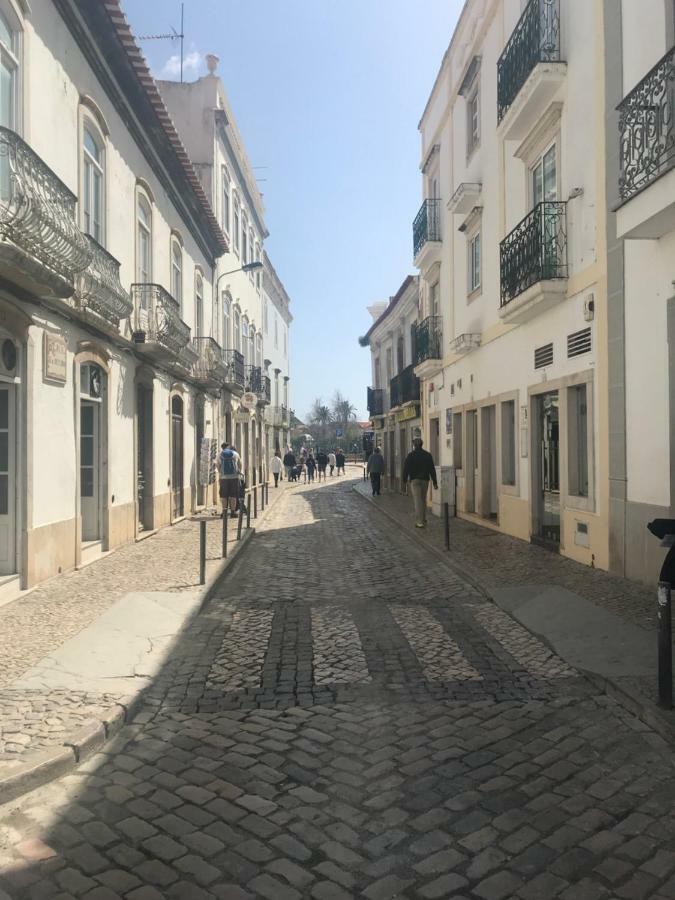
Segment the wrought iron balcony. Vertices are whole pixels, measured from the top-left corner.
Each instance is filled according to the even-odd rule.
[[[537,282],[567,278],[568,272],[567,261],[566,202],[545,201],[536,205],[500,244],[501,308],[506,305]]]
[[[415,325],[414,356],[414,362],[416,366],[428,360],[442,359],[442,316],[430,316]]]
[[[220,387],[225,383],[226,369],[221,346],[211,337],[199,337],[192,338],[192,349],[196,352],[197,358],[192,368],[192,375],[194,379],[207,386]]]
[[[224,349],[222,355],[226,371],[224,382],[226,387],[233,391],[243,392],[246,386],[246,377],[244,357],[238,350],[230,349]]]
[[[0,127],[0,257],[4,276],[39,293],[68,298],[73,293],[75,276],[87,267],[92,257],[91,246],[76,224],[75,213],[77,198],[21,137],[8,128]]]
[[[86,235],[92,254],[91,262],[85,271],[78,275],[77,300],[80,308],[92,312],[115,328],[119,328],[119,321],[131,315],[133,308],[131,297],[123,288],[119,278],[120,263],[90,236]]]
[[[379,416],[384,414],[385,410],[385,404],[384,389],[368,387],[367,392],[367,408],[371,416]]]
[[[190,327],[180,318],[180,305],[161,285],[150,283],[137,283],[131,285],[131,291],[134,310],[133,314],[134,326],[134,341],[139,345],[139,349],[145,349],[148,353],[163,356],[178,357],[190,342]]]
[[[420,251],[427,242],[432,241],[437,242],[441,240],[440,229],[440,199],[427,199],[423,203],[413,222],[413,241],[414,255],[416,258]]]
[[[621,201],[627,201],[669,170],[675,166],[675,46],[665,55],[624,99],[619,106],[620,158],[619,192]]]
[[[505,48],[498,61],[497,72],[498,121],[501,121],[535,67],[539,62],[560,62],[560,19],[559,0],[530,0],[514,29]]]
[[[263,375],[263,395],[262,399],[269,404],[271,401],[271,380],[269,376]]]
[[[391,379],[390,384],[390,396],[391,408],[397,407],[410,402],[418,403],[420,399],[420,385],[419,378],[415,375],[413,364],[403,369],[403,370]]]
[[[246,365],[246,391],[254,393],[260,396],[263,394],[263,377],[261,367],[253,365]]]

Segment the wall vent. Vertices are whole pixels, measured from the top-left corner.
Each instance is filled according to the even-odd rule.
[[[586,328],[571,334],[567,338],[567,354],[569,358],[575,357],[590,352],[592,344],[591,339],[591,327]]]
[[[550,343],[535,349],[534,354],[534,365],[535,369],[545,367],[551,365],[553,362],[553,344]]]

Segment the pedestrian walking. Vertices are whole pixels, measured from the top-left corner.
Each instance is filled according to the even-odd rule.
[[[290,482],[291,478],[291,473],[292,469],[296,466],[296,460],[295,456],[292,451],[290,446],[287,446],[286,452],[283,458],[283,463],[286,473],[287,478]]]
[[[283,466],[280,452],[278,449],[270,460],[270,470],[273,475],[275,488],[278,488],[279,479],[282,471]]]
[[[416,518],[416,527],[421,528],[425,527],[427,522],[426,515],[426,500],[428,492],[429,481],[433,482],[434,488],[438,488],[434,463],[431,453],[423,449],[423,440],[418,437],[413,440],[413,449],[406,457],[403,470],[403,481],[405,485],[410,480]]]
[[[324,482],[326,478],[326,470],[328,463],[328,455],[322,450],[318,451],[316,459],[318,471],[318,481],[321,482],[323,476]]]
[[[340,447],[336,452],[335,456],[336,458],[337,475],[345,474],[345,455],[342,449]]]
[[[385,470],[385,462],[379,447],[375,447],[374,451],[369,456],[366,469],[370,477],[372,489],[372,496],[379,496],[381,493],[381,477]]]
[[[328,455],[328,463],[330,471],[330,475],[332,478],[334,471],[336,464],[336,455],[334,451],[330,451]]]
[[[315,458],[310,450],[306,462],[307,474],[307,478],[308,482],[313,482],[315,474],[317,464]]]
[[[239,497],[242,468],[241,458],[234,448],[227,443],[222,443],[219,458],[219,494],[221,501],[223,517],[227,514],[227,509],[229,505],[232,517],[236,515],[236,509]]]

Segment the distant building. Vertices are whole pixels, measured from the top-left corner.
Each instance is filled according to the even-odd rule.
[[[264,362],[271,381],[271,405],[266,411],[266,420],[269,426],[267,436],[267,459],[275,450],[284,448],[289,443],[290,417],[290,325],[292,321],[290,310],[290,299],[267,254],[264,252],[263,291],[263,342],[265,358]]]

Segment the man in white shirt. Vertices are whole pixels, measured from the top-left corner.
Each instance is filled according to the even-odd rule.
[[[328,462],[330,470],[330,475],[333,476],[336,463],[336,455],[334,451],[331,451],[328,455]]]

